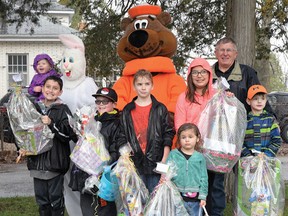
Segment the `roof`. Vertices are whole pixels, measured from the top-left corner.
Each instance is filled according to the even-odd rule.
[[[39,17],[39,25],[35,25],[30,21],[24,22],[20,28],[16,30],[17,23],[9,24],[3,23],[2,24],[0,20],[0,41],[59,41],[58,34],[76,34],[79,32],[72,28],[67,27],[58,23],[53,23],[48,16],[43,15]],[[47,12],[49,14],[74,14],[74,10],[63,5],[59,4],[57,0],[40,0],[41,3],[50,2],[51,5]],[[35,33],[31,34],[30,30],[32,26]]]
[[[42,40],[48,41],[50,40],[55,41],[55,40],[59,41],[58,36],[60,34],[76,34],[79,32],[78,31],[72,28],[67,27],[58,23],[54,23],[44,16],[40,16],[39,19],[39,26],[34,24],[29,23],[31,22],[25,22],[19,29],[17,33],[16,28],[17,23],[4,25],[0,28],[0,41],[36,41],[34,40],[44,41]],[[34,33],[30,35],[30,31],[31,25],[34,25]]]
[[[65,13],[74,14],[74,9],[68,8],[67,6],[59,4],[57,0],[50,0],[52,1],[48,0],[49,1],[45,0],[40,0],[40,2],[50,2],[51,4],[51,5],[48,10],[47,13],[51,13],[55,12],[60,13]]]

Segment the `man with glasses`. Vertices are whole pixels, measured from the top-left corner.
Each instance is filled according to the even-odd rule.
[[[215,55],[218,61],[212,66],[213,72],[213,78],[214,82],[218,77],[225,77],[230,85],[230,90],[244,105],[246,109],[247,113],[251,110],[250,106],[248,105],[246,101],[248,89],[253,85],[260,84],[256,71],[248,65],[240,64],[236,61],[237,55],[238,54],[237,49],[236,43],[233,39],[228,37],[224,37],[216,43],[215,51]],[[209,214],[215,216],[219,216],[224,214],[224,210],[226,206],[226,199],[224,185],[224,174],[216,173],[208,171],[209,184],[207,202],[207,210]]]
[[[214,72],[213,77],[214,81],[218,77],[225,77],[230,85],[230,91],[234,93],[234,94],[244,105],[248,113],[251,109],[250,106],[246,102],[247,94],[248,90],[251,86],[256,84],[260,84],[256,71],[248,65],[240,64],[236,61],[237,55],[238,54],[237,49],[236,42],[232,38],[226,37],[219,40],[216,44],[215,51],[215,55],[218,61],[212,67]]]

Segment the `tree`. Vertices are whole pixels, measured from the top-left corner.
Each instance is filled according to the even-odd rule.
[[[169,26],[177,36],[178,42],[177,54],[173,58],[175,64],[178,72],[186,70],[188,61],[193,57],[191,53],[196,53],[197,56],[214,57],[214,46],[215,42],[224,36],[231,36],[236,40],[239,50],[238,60],[253,67],[259,65],[263,68],[256,68],[261,81],[265,86],[269,78],[267,71],[271,69],[263,66],[269,66],[269,58],[271,50],[282,52],[288,48],[288,39],[286,33],[285,25],[287,21],[288,0],[253,0],[235,1],[231,0],[227,1],[223,0],[204,0],[200,1],[186,0],[164,1],[151,0],[146,3],[161,5],[162,9],[170,13],[173,19],[173,23]],[[117,44],[122,34],[119,27],[120,22],[130,8],[135,5],[143,2],[139,0],[121,0],[117,1],[107,0],[70,0],[70,3],[75,6],[84,19],[88,26],[84,32],[84,42],[86,46],[89,72],[96,71],[99,76],[108,75],[112,72],[120,74],[123,66],[123,62],[117,58],[116,51]],[[285,42],[283,46],[271,46],[270,41],[271,37],[280,38]],[[261,64],[255,63],[261,60]],[[109,30],[107,27],[114,28]]]
[[[256,49],[255,48],[256,39],[255,28],[255,18],[256,0],[247,0],[237,1],[229,0],[227,4],[228,5],[227,10],[227,23],[230,23],[227,26],[227,36],[232,37],[237,43],[237,47],[239,50],[237,59],[242,63],[249,65],[254,66]]]
[[[4,31],[5,27],[5,25],[8,25],[12,23],[17,23],[16,27],[17,31],[23,24],[24,23],[28,23],[30,27],[30,33],[33,34],[34,30],[34,26],[39,24],[39,16],[45,13],[51,4],[50,1],[28,0],[19,1],[15,0],[0,0],[0,20],[2,33]],[[51,19],[54,21],[55,23],[55,19]]]

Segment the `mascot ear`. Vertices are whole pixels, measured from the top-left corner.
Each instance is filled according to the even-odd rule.
[[[171,15],[167,12],[163,12],[157,16],[157,19],[165,26],[171,23],[172,22]]]
[[[129,18],[125,18],[121,21],[120,28],[122,31],[125,31],[127,27],[132,21],[133,20]]]
[[[78,37],[74,35],[70,34],[62,34],[58,36],[61,42],[68,48],[73,49],[77,49],[83,52],[83,53],[85,52],[85,48],[82,40]]]

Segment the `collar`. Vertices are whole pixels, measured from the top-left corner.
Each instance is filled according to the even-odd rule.
[[[236,60],[232,66],[228,69],[226,73],[228,72],[229,73],[230,71],[230,74],[227,79],[224,75],[224,77],[228,80],[227,81],[233,80],[234,81],[241,81],[242,79],[242,74],[241,70],[240,65]],[[218,62],[216,62],[213,66],[212,68],[214,72],[213,75],[213,79],[217,79],[218,77],[217,75],[220,73],[226,74],[222,72],[221,72],[218,67]]]
[[[126,62],[124,69],[122,74],[127,76],[128,75],[133,75],[140,69],[144,69],[148,70],[153,73],[153,72],[166,73],[176,73],[176,70],[172,60],[169,58],[167,57],[157,56],[155,57],[151,57],[140,59],[136,59]]]

